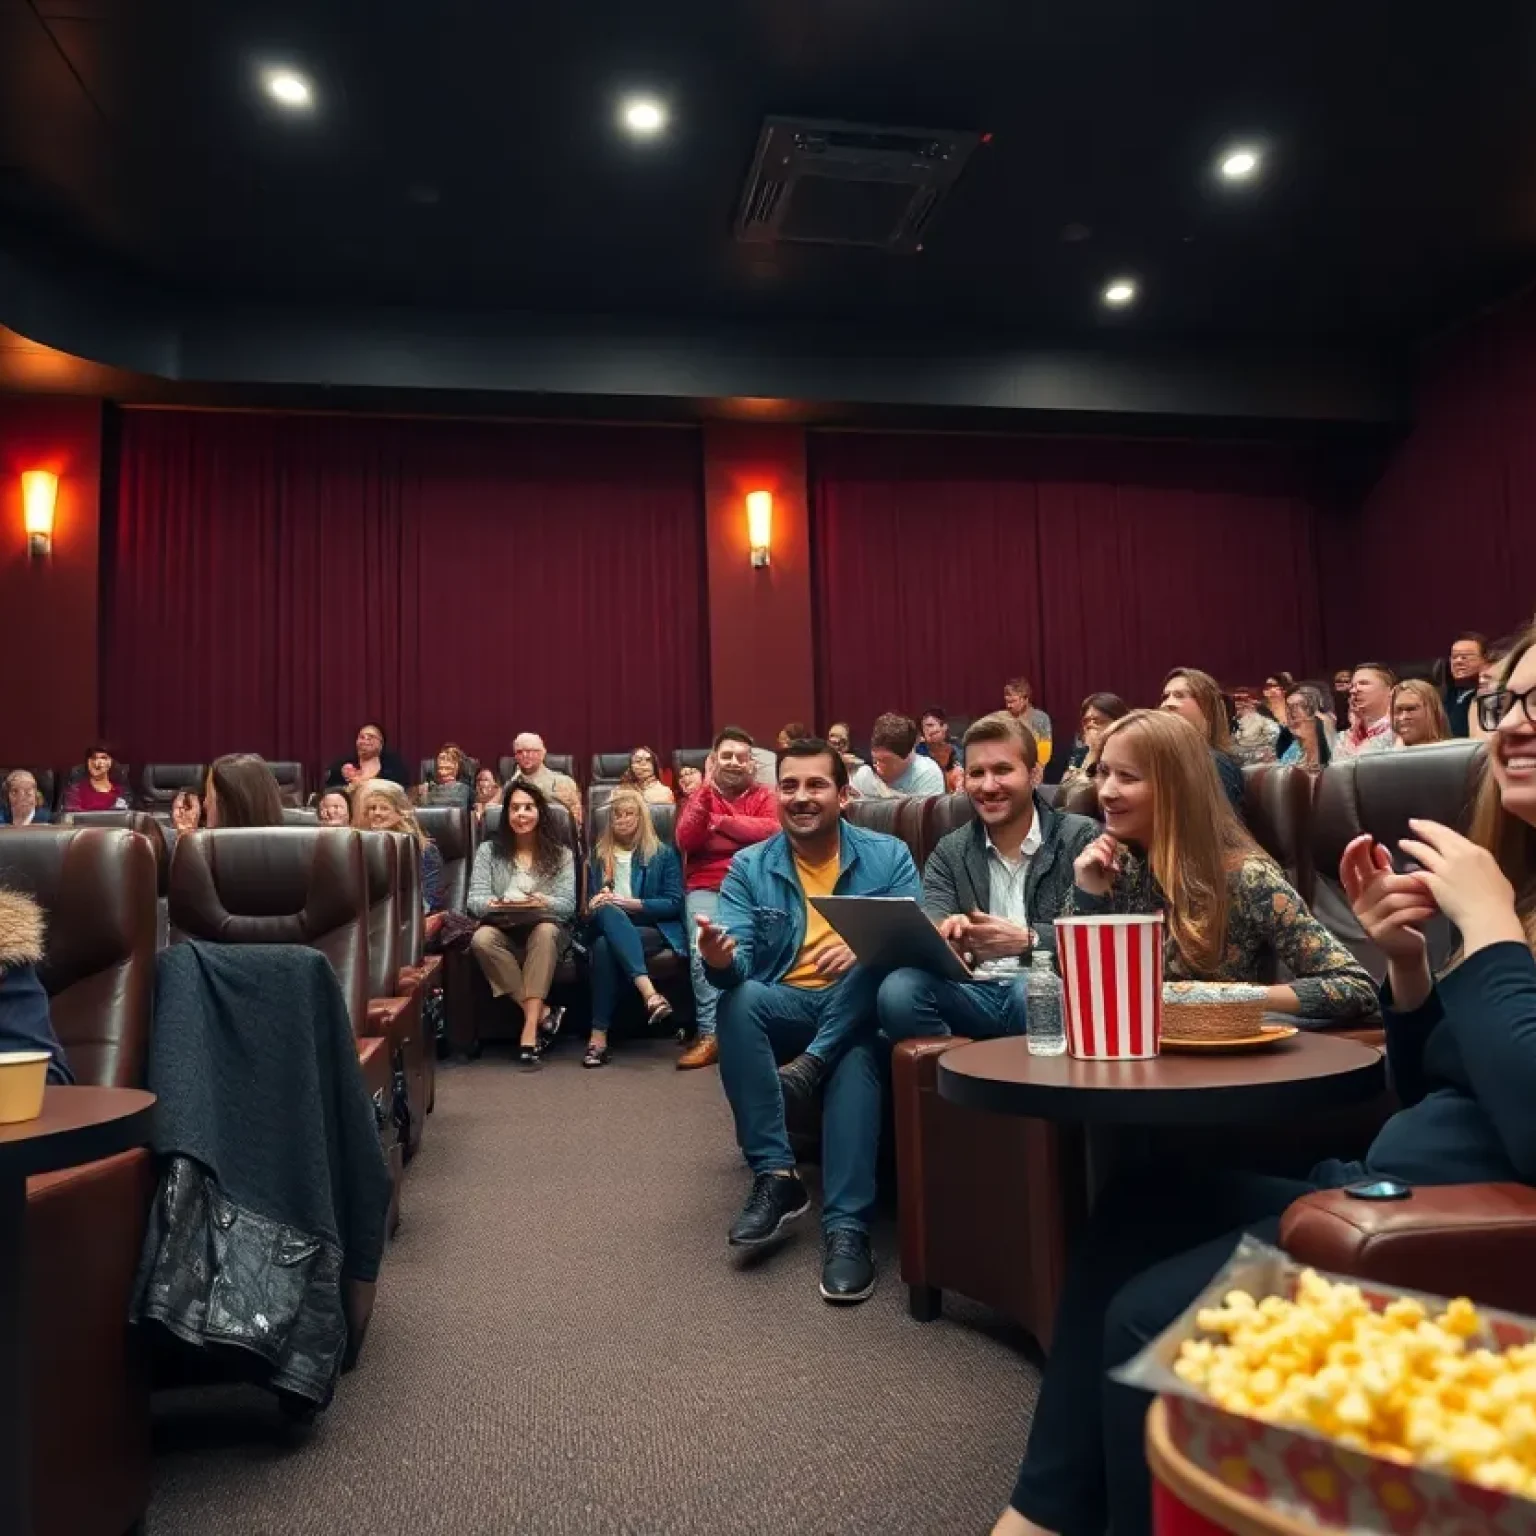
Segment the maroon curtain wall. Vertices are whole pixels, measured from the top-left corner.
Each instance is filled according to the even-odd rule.
[[[1455,633],[1471,628],[1498,638],[1527,623],[1536,611],[1536,293],[1486,317],[1442,347],[1425,365],[1416,401],[1414,429],[1398,447],[1357,515],[1340,526],[1328,549],[1330,641],[1346,663],[1367,657],[1406,659],[1446,655]]]
[[[1227,683],[1260,682],[1267,670],[1313,670],[1323,663],[1316,573],[1314,471],[1287,449],[1237,445],[822,434],[814,438],[813,487],[819,707],[824,721],[848,720],[861,737],[881,710],[916,712],[928,703],[969,715],[1000,707],[1003,680],[1022,673],[1034,682],[1036,698],[1067,730],[1085,693],[1106,688],[1137,704],[1156,703],[1161,677],[1175,664],[1205,667]]]
[[[708,739],[707,647],[700,443],[691,430],[128,410],[122,417],[119,486],[105,569],[104,718],[108,736],[130,762],[196,760],[234,749],[317,764],[350,750],[359,722],[378,719],[410,762],[451,738],[481,758],[507,752],[518,729],[540,730],[552,751],[618,750],[643,741],[662,751]]]

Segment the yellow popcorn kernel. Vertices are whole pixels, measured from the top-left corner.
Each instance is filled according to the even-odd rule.
[[[1441,1327],[1464,1338],[1469,1338],[1481,1332],[1482,1320],[1471,1300],[1465,1297],[1457,1297],[1450,1302],[1438,1321]]]

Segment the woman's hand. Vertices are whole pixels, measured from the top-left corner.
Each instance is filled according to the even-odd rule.
[[[588,907],[589,912],[594,911],[613,902],[615,898],[612,891],[605,887],[590,899]]]
[[[1396,874],[1386,849],[1367,833],[1352,840],[1341,858],[1340,879],[1353,911],[1368,937],[1394,965],[1412,966],[1426,959],[1426,940],[1418,925],[1429,920],[1439,908],[1422,876]]]
[[[1509,940],[1523,943],[1525,938],[1522,922],[1516,913],[1514,890],[1490,852],[1447,826],[1428,820],[1410,819],[1409,825],[1416,837],[1401,839],[1400,850],[1423,867],[1415,878],[1423,883],[1438,906],[1462,933],[1464,955],[1469,955],[1492,944]]]
[[[1074,878],[1078,887],[1089,894],[1103,897],[1111,893],[1118,870],[1120,843],[1110,834],[1104,833],[1086,846],[1074,862]]]

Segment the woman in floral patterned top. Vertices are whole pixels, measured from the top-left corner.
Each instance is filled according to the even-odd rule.
[[[1139,710],[1114,723],[1103,733],[1098,770],[1098,798],[1107,831],[1079,855],[1067,912],[1079,914],[1166,912],[1168,920],[1164,967],[1167,980],[1212,980],[1266,984],[1269,1010],[1339,1021],[1377,1012],[1376,985],[1345,948],[1311,914],[1270,857],[1259,848],[1229,809],[1204,739],[1187,722],[1168,712]],[[1277,960],[1295,980],[1272,985]]]

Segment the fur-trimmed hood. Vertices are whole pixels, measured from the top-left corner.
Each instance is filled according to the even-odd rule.
[[[42,909],[30,897],[15,891],[0,890],[0,970],[39,963],[44,957],[45,918]]]

